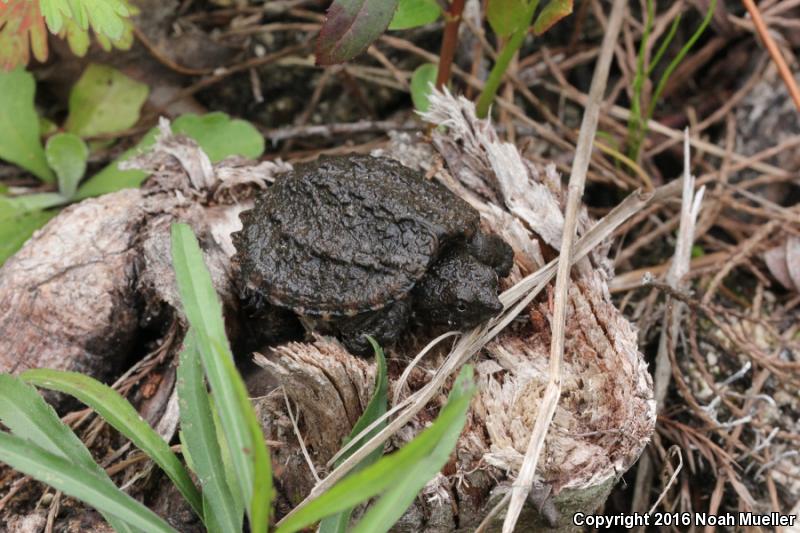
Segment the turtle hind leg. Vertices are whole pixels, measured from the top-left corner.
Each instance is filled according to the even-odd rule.
[[[507,242],[497,235],[488,233],[478,230],[467,243],[467,249],[470,254],[482,263],[492,267],[500,278],[506,277],[510,272],[513,265],[514,257],[514,253],[513,249]]]
[[[373,352],[372,346],[367,338],[369,336],[373,337],[381,347],[393,344],[407,327],[411,314],[411,306],[407,300],[401,300],[375,312],[366,313],[351,318],[343,319],[337,323],[338,336],[349,352],[362,357],[372,356]]]

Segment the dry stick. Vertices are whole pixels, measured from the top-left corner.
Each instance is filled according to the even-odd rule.
[[[776,166],[735,153],[731,153],[730,158],[737,163],[748,162],[745,166],[759,172],[775,176],[785,177],[790,176],[789,172]],[[550,90],[577,102],[582,105],[586,105],[588,97],[573,87],[557,85],[545,81],[541,85]],[[689,141],[693,148],[721,158],[726,156],[726,150],[716,145],[693,136]],[[672,139],[681,139],[683,135],[681,131],[668,127],[650,118],[646,125],[650,132],[660,134]],[[616,104],[604,109],[608,116],[622,120],[628,120],[631,114],[629,110]],[[734,170],[735,166],[730,169]]]
[[[266,138],[274,144],[288,139],[318,136],[326,138],[362,133],[386,133],[390,131],[417,131],[422,129],[419,123],[401,123],[391,120],[378,121],[362,120],[357,122],[325,124],[317,125],[289,126],[275,129],[265,128],[262,132]]]
[[[446,23],[441,47],[439,64],[436,81],[436,88],[439,89],[449,80],[451,68],[457,43],[458,36],[458,32],[465,4],[465,0],[453,0],[449,10],[445,13]]]
[[[776,65],[783,80],[799,112],[800,110],[800,91],[788,66],[779,48],[770,34],[758,8],[752,0],[743,0],[743,3],[748,11],[753,21],[756,31],[759,35]]]
[[[666,275],[666,283],[676,290],[680,290],[683,278],[689,272],[691,259],[691,250],[694,239],[694,233],[696,222],[703,196],[704,188],[694,194],[695,179],[691,174],[690,137],[688,127],[684,132],[684,169],[682,203],[678,237],[672,263]],[[654,375],[654,390],[657,412],[662,411],[672,374],[669,353],[677,342],[683,308],[683,304],[668,297],[659,344]],[[631,512],[644,512],[649,501],[649,491],[653,473],[650,455],[645,454],[640,461],[636,479]]]
[[[568,194],[561,250],[558,262],[555,290],[555,301],[552,322],[552,339],[550,357],[549,379],[520,472],[512,488],[512,494],[503,527],[503,533],[513,532],[532,485],[538,460],[542,450],[547,430],[555,413],[561,389],[566,313],[573,241],[575,237],[578,210],[583,193],[586,176],[589,166],[601,105],[616,41],[619,33],[626,4],[625,0],[614,0],[609,20],[591,85],[577,144],[576,153],[568,187]]]

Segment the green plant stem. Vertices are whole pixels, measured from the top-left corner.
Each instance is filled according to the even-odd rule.
[[[670,63],[658,82],[656,89],[650,102],[645,117],[645,121],[649,120],[652,116],[656,105],[671,75],[705,30],[710,22],[716,7],[716,0],[711,0],[708,10],[701,24],[682,48],[676,56]]]
[[[534,14],[538,5],[538,0],[532,0],[525,15],[525,22],[511,37],[505,45],[491,71],[477,102],[476,109],[478,118],[486,118],[491,104],[495,97],[510,62],[521,46],[532,22]]]
[[[440,54],[440,58],[436,81],[436,88],[439,89],[446,84],[449,79],[458,37],[458,30],[462,19],[462,15],[466,0],[452,0],[450,8],[445,14],[447,20],[444,32]]]
[[[631,103],[631,112],[628,124],[628,154],[629,158],[635,161],[638,157],[643,129],[641,105],[642,91],[649,69],[645,69],[645,54],[652,29],[655,9],[653,0],[648,0],[646,6],[646,17],[639,49],[638,53],[636,73],[633,84]]]
[[[676,34],[680,22],[682,18],[682,13],[679,13],[672,22],[670,29],[652,60],[647,70],[647,78],[651,75],[660,62]]]

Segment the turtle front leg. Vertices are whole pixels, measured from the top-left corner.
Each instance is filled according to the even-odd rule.
[[[512,247],[501,238],[493,234],[487,234],[479,230],[473,236],[467,244],[467,249],[470,254],[482,263],[494,268],[500,278],[506,277],[509,273],[513,265],[514,255]]]
[[[411,315],[411,306],[409,301],[405,299],[394,303],[378,311],[367,313],[351,318],[343,319],[337,324],[340,340],[351,353],[364,357],[372,355],[373,349],[366,336],[371,336],[383,347],[395,342],[403,330],[405,330]]]

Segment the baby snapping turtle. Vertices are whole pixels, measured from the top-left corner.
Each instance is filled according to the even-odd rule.
[[[243,296],[294,311],[319,329],[336,334],[350,351],[361,356],[372,353],[365,335],[371,335],[381,344],[393,343],[400,335],[413,315],[421,323],[445,324],[459,328],[470,328],[499,313],[503,308],[497,296],[499,277],[507,276],[514,260],[512,248],[498,236],[481,232],[478,212],[444,187],[391,159],[357,155],[322,157],[314,163],[297,166],[294,171],[282,177],[256,200],[255,207],[241,214],[243,229],[233,236],[244,285]]]

